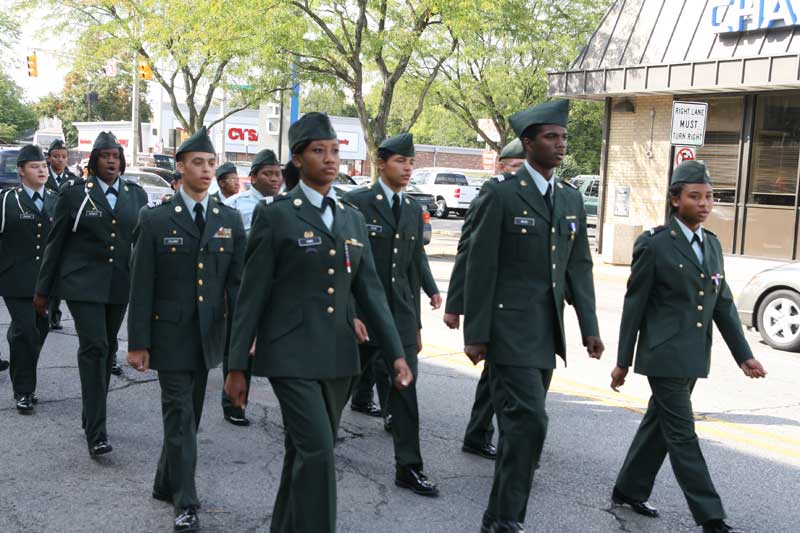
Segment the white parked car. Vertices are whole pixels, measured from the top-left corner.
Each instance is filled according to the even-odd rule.
[[[163,196],[174,193],[169,183],[161,177],[153,173],[135,170],[126,170],[122,178],[126,180],[134,182],[141,186],[147,194],[148,198],[148,205],[152,206],[159,205]]]
[[[420,191],[432,195],[436,201],[437,207],[435,215],[440,218],[447,218],[451,211],[461,216],[465,215],[472,202],[478,195],[480,187],[470,185],[470,179],[464,171],[458,169],[440,168],[423,168],[414,170],[411,177],[411,181]]]

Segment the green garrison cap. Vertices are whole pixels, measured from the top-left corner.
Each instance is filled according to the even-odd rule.
[[[498,160],[510,159],[525,159],[526,155],[522,143],[518,137],[503,147],[501,151]]]
[[[683,183],[690,184],[711,184],[711,178],[706,167],[705,163],[697,161],[686,161],[675,167],[672,175],[671,184]]]
[[[45,158],[39,146],[30,144],[22,147],[18,155],[17,160],[17,166],[22,166],[25,162],[32,161],[44,161]]]
[[[48,152],[48,153],[53,151],[56,150],[67,150],[66,144],[65,144],[63,140],[59,139],[56,139],[52,141],[53,142],[49,145]]]
[[[122,149],[122,147],[113,133],[109,132],[100,132],[95,141],[93,146],[92,151],[106,149],[111,149],[113,148]]]
[[[554,124],[566,127],[568,122],[569,108],[569,100],[563,99],[549,101],[518,112],[512,115],[509,120],[513,129],[518,136],[522,136],[526,129],[533,125],[548,124]]]
[[[408,157],[415,157],[415,149],[413,139],[413,135],[410,133],[403,133],[386,139],[380,144],[379,149],[385,150],[396,154]]]
[[[289,138],[290,150],[293,152],[298,145],[316,140],[329,140],[338,139],[337,134],[332,125],[329,118],[326,114],[317,112],[312,112],[306,114],[291,126],[289,130]]]
[[[237,173],[237,170],[233,162],[226,162],[216,168],[215,174],[217,179],[219,179],[225,175],[231,173]]]
[[[176,159],[180,154],[188,152],[200,152],[216,154],[215,150],[207,131],[207,127],[203,126],[182,143],[175,154]]]
[[[265,149],[258,152],[251,164],[250,174],[254,174],[260,168],[264,166],[280,166],[276,155],[271,149]]]

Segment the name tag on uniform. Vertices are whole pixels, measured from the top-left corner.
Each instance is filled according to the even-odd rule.
[[[34,214],[30,213],[21,213],[18,217],[22,220],[32,220],[35,218]]]
[[[306,238],[298,239],[298,245],[301,247],[317,246],[322,244],[322,240],[321,237],[314,237],[312,238]]]
[[[101,218],[102,216],[102,212],[98,210],[88,210],[84,211],[84,216],[88,218]]]
[[[380,233],[382,233],[382,226],[378,225],[367,224],[367,228],[369,232]]]
[[[165,237],[163,240],[163,244],[169,246],[183,245],[183,238],[179,237]]]
[[[516,217],[514,219],[514,225],[521,226],[526,226],[531,227],[535,226],[535,222],[536,222],[534,218]]]
[[[220,227],[217,231],[214,236],[216,238],[225,238],[227,239],[232,238],[232,229],[230,228],[226,228]]]

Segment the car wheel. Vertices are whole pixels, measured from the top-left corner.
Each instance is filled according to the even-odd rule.
[[[766,343],[773,348],[786,351],[800,351],[800,294],[790,290],[779,290],[769,294],[760,305],[757,312],[757,323],[759,332]]]
[[[436,202],[437,207],[436,214],[437,218],[446,219],[449,214],[449,210],[444,199],[439,197]]]

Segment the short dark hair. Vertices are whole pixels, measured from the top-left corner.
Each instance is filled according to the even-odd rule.
[[[388,161],[390,157],[396,154],[392,151],[385,148],[378,148],[377,153],[377,159],[382,159],[380,160]]]
[[[97,174],[97,163],[100,153],[103,149],[96,149],[91,152],[89,160],[87,166],[89,170],[89,174],[96,176]],[[118,148],[120,156],[120,170],[119,172],[121,176],[125,173],[126,163],[124,154],[124,150],[120,147]]]
[[[521,139],[526,138],[534,140],[542,130],[542,124],[534,124],[525,129],[520,137]]]
[[[673,197],[674,198],[679,198],[686,184],[682,182],[678,182],[680,183],[671,184],[668,189],[668,201],[670,210],[670,214],[673,214],[676,210],[671,201]]]

